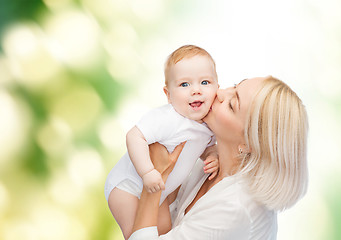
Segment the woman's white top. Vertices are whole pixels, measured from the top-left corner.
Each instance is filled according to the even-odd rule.
[[[226,177],[215,185],[193,205],[189,212],[185,215],[185,210],[192,201],[208,176],[202,170],[203,165],[202,161],[198,161],[190,175],[180,189],[177,198],[170,207],[171,211],[173,227],[166,235],[158,236],[157,227],[149,227],[138,230],[132,234],[129,240],[147,240],[160,239],[183,240],[276,240],[277,230],[277,214],[273,211],[268,209],[261,204],[257,203],[247,191],[246,186],[241,177],[237,175]]]
[[[173,170],[169,176],[165,185],[165,189],[162,193],[160,203],[172,192],[180,186],[186,178],[194,166],[196,161],[208,146],[215,144],[215,139],[212,132],[205,123],[199,123],[193,120],[188,119],[177,113],[171,104],[167,104],[158,108],[156,108],[146,113],[136,125],[136,126],[142,133],[148,144],[158,142],[166,147],[169,152],[172,152],[176,146],[185,141],[187,141],[183,149]],[[127,153],[117,163],[108,175],[105,185],[105,196],[107,200],[112,189],[124,180],[128,179],[137,185],[137,191],[131,194],[138,196],[142,191],[143,185],[142,180],[136,171]]]

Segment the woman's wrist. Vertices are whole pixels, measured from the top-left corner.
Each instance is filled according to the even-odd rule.
[[[134,224],[133,228],[133,232],[140,229],[153,226],[157,226],[158,212],[159,208],[159,204],[161,195],[161,191],[154,193],[150,193],[144,188],[141,194],[141,195],[138,207]]]

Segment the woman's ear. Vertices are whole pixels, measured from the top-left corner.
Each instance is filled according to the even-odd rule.
[[[239,144],[238,147],[238,151],[240,154],[242,153],[246,154],[244,153],[251,153],[251,148],[250,148],[245,144]]]
[[[165,87],[164,85],[163,90],[167,97],[169,105],[170,104],[171,104],[170,98],[170,94],[166,85]]]

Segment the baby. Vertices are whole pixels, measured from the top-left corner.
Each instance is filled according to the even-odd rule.
[[[160,213],[164,212],[169,214],[167,201],[164,201],[168,195],[178,188],[189,174],[196,161],[199,157],[204,160],[206,165],[204,169],[206,173],[212,173],[210,178],[214,177],[218,170],[218,158],[215,148],[215,138],[210,130],[202,120],[208,113],[215,98],[218,86],[215,62],[207,51],[199,47],[191,45],[185,45],[176,50],[168,57],[165,67],[165,84],[164,91],[168,99],[168,104],[152,110],[143,117],[127,134],[126,139],[128,151],[118,162],[108,175],[105,185],[105,195],[112,213],[120,227],[126,240],[131,234],[139,199],[143,186],[150,192],[155,192],[163,190],[160,201]],[[176,146],[186,141],[186,143],[173,170],[169,176],[165,185],[162,180],[161,175],[154,167],[150,159],[148,145],[157,142],[164,145],[170,153]],[[162,226],[158,226],[159,233],[162,234]]]

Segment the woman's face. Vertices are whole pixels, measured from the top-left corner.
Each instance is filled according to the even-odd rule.
[[[255,78],[243,80],[238,84],[236,86],[225,89],[218,89],[216,98],[212,105],[211,111],[207,115],[203,120],[210,128],[214,133],[217,139],[218,139],[230,142],[234,142],[238,144],[243,141],[243,132],[245,124],[247,112],[250,105],[253,97],[257,91],[261,83],[265,78],[259,77],[260,78]]]

